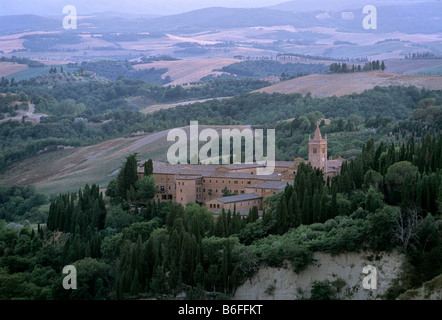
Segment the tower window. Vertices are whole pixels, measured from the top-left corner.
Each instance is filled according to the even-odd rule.
[[[313,154],[317,154],[317,149],[315,148],[313,148]]]

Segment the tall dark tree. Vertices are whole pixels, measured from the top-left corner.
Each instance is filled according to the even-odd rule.
[[[153,174],[153,163],[152,159],[148,159],[144,164],[144,176],[149,176]]]
[[[128,195],[131,195],[131,188],[136,192],[135,184],[138,179],[138,174],[137,172],[138,168],[137,153],[129,155],[126,159],[126,161],[121,168],[117,180],[117,190],[118,194],[122,199],[127,200]]]

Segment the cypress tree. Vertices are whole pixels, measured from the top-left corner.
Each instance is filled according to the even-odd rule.
[[[310,209],[311,205],[310,203],[310,199],[309,195],[305,191],[302,207],[302,224],[307,225],[309,225],[311,220],[310,219]]]
[[[140,280],[138,276],[138,270],[135,270],[135,274],[130,287],[130,294],[134,296],[141,292],[142,289],[141,288]]]
[[[154,270],[151,282],[151,292],[159,294],[166,293],[166,287],[165,282],[166,280],[163,266],[156,266]]]
[[[138,175],[137,170],[138,169],[137,152],[128,156],[125,163],[121,168],[117,178],[117,191],[120,197],[127,200],[128,192],[132,188],[135,192],[135,184],[138,179]],[[133,191],[129,196],[133,196]]]
[[[152,159],[148,159],[144,164],[144,176],[148,176],[153,174],[153,163]]]

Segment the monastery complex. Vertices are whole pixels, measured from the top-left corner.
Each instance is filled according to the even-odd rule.
[[[267,197],[282,191],[288,183],[292,183],[298,167],[300,163],[310,163],[312,167],[321,169],[324,173],[324,178],[332,177],[338,174],[344,159],[340,158],[333,160],[327,158],[327,137],[322,136],[318,125],[312,139],[309,135],[309,159],[296,158],[292,161],[276,161],[274,173],[270,175],[257,175],[257,168],[266,166],[261,164],[200,165],[182,164],[172,164],[153,161],[154,178],[157,189],[155,200],[166,201],[171,200],[184,205],[191,202],[207,206],[214,214],[218,214],[222,209],[235,209],[243,215],[247,215],[250,209],[256,205],[261,212],[263,205],[263,200]],[[141,178],[145,174],[141,165],[138,170],[138,174]],[[225,196],[226,193],[234,195]]]

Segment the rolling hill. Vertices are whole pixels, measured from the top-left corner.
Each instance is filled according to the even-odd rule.
[[[313,97],[319,97],[340,96],[355,93],[360,93],[366,90],[374,88],[376,86],[415,86],[419,88],[425,88],[431,90],[442,89],[442,76],[436,76],[404,75],[378,72],[363,72],[359,73],[351,73],[327,74],[323,75],[315,74],[290,80],[257,90],[257,92],[276,93],[283,93],[287,94],[294,93],[300,93],[304,95],[310,92]]]
[[[0,174],[0,184],[8,186],[15,185],[26,185],[31,184],[35,185],[38,191],[49,195],[55,193],[71,191],[75,191],[87,184],[96,183],[103,187],[107,186],[110,180],[117,176],[120,166],[128,155],[136,152],[140,161],[150,159],[161,161],[166,161],[167,150],[174,142],[167,142],[168,130],[149,134],[143,134],[133,137],[112,139],[95,145],[83,147],[66,147],[57,151],[43,152],[33,157],[15,163],[5,172]],[[215,129],[228,128],[238,128],[242,130],[245,126],[210,126]],[[200,126],[201,130],[205,126]],[[188,131],[188,127],[183,129]]]
[[[405,4],[397,5],[398,1],[377,2],[372,3],[379,7],[378,14],[379,26],[378,30],[364,30],[361,23],[365,16],[362,12],[365,3],[354,1],[349,1],[337,6],[332,2],[323,8],[306,1],[294,2],[265,8],[235,8],[215,7],[193,10],[188,12],[152,18],[152,16],[135,17],[121,16],[120,17],[98,14],[82,17],[78,25],[83,30],[97,32],[154,32],[166,32],[193,33],[211,30],[264,26],[292,25],[297,28],[326,27],[351,32],[384,32],[434,33],[441,32],[438,13],[442,6],[440,2],[434,1],[417,2],[409,1]],[[4,15],[0,27],[0,34],[5,34],[28,31],[57,30],[63,29],[59,17],[45,17],[34,15],[20,15],[10,16]]]
[[[212,70],[219,69],[223,67],[234,63],[240,61],[236,59],[222,58],[214,58],[212,59],[196,59],[172,61],[159,61],[151,63],[134,65],[135,70],[141,70],[153,68],[159,69],[166,68],[169,70],[162,75],[163,80],[168,75],[172,80],[172,82],[166,85],[180,85],[192,82],[198,82],[202,78],[209,75],[218,75],[221,73]]]

